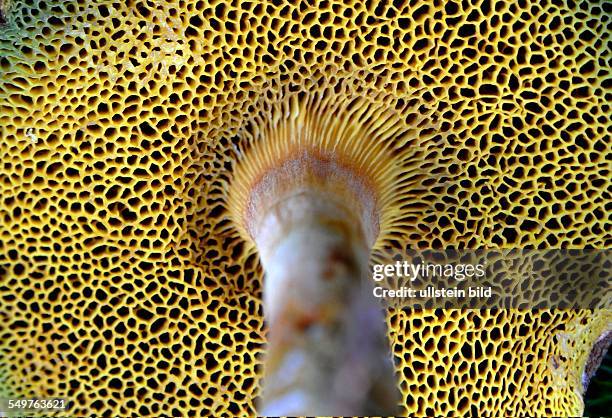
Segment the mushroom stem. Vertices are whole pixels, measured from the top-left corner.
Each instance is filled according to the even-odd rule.
[[[383,309],[373,296],[371,283],[367,278],[369,249],[360,220],[332,194],[316,188],[303,189],[284,197],[271,206],[261,218],[255,239],[265,273],[264,286],[264,314],[269,327],[268,344],[264,368],[263,392],[258,412],[263,415],[340,415],[395,414],[400,400],[386,335],[386,327]]]

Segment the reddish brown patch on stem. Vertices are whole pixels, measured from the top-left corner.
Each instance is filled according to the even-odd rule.
[[[295,328],[300,332],[304,332],[320,319],[316,316],[318,315],[311,314],[313,315],[303,315],[298,318],[295,324]]]
[[[322,279],[327,280],[331,280],[338,277],[337,269],[342,268],[346,269],[353,273],[357,268],[354,264],[354,260],[351,255],[347,250],[340,248],[335,248],[329,253],[328,263],[326,263],[326,267],[322,273]]]

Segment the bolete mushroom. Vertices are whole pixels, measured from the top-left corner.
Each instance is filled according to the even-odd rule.
[[[228,201],[234,223],[241,226],[242,238],[251,242],[260,257],[264,272],[264,314],[270,329],[266,351],[262,397],[259,412],[265,415],[336,415],[393,414],[397,412],[399,394],[388,345],[382,307],[372,294],[372,282],[369,278],[368,263],[370,251],[378,236],[381,225],[381,214],[390,211],[389,206],[396,204],[408,182],[399,169],[402,158],[392,159],[390,146],[402,141],[406,130],[399,113],[381,108],[380,101],[373,97],[346,94],[341,100],[330,100],[330,92],[311,97],[289,93],[260,120],[266,121],[258,130],[259,134],[250,140],[251,148],[238,152],[242,157],[235,170]],[[387,230],[393,222],[386,216],[381,226]],[[347,88],[345,82],[337,86]]]
[[[50,1],[14,0],[0,23],[0,397],[66,397],[72,401],[71,415],[240,415],[256,413],[266,341],[261,290],[265,258],[256,251],[232,200],[242,166],[265,141],[259,131],[291,117],[278,112],[283,106],[300,112],[309,106],[291,106],[290,95],[299,103],[340,103],[338,123],[357,127],[348,103],[369,103],[371,123],[393,120],[400,135],[376,140],[358,129],[343,149],[380,147],[387,163],[368,178],[352,160],[339,159],[335,166],[355,173],[374,199],[381,220],[374,248],[483,247],[609,247],[609,233],[609,86],[606,78],[610,54],[608,5],[595,2],[322,1],[318,2]],[[585,377],[592,370],[591,350],[611,328],[609,310],[401,310],[389,310],[386,319],[404,413],[414,415],[581,415]],[[386,178],[394,187],[382,190],[373,180]],[[317,131],[314,144],[329,133]],[[367,199],[348,202],[363,206]]]

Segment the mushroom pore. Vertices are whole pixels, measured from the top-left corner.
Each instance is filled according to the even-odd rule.
[[[404,255],[407,248],[610,248],[609,65],[611,55],[609,6],[606,2],[574,1],[299,1],[4,1],[0,1],[4,23],[0,24],[0,397],[64,397],[73,401],[72,416],[252,416],[262,392],[260,362],[267,348],[261,290],[265,282],[259,254],[244,221],[249,197],[261,176],[306,148],[318,158],[329,156],[361,178],[375,195],[379,226],[373,254],[382,246]],[[389,309],[386,322],[404,414],[414,416],[583,415],[582,389],[588,356],[599,337],[612,329],[611,310],[419,310]],[[286,104],[298,98],[328,104],[325,113]],[[291,142],[290,150],[271,152],[264,143],[284,148],[275,131]],[[297,121],[289,130],[280,126],[287,120]],[[359,106],[361,98],[377,105]]]

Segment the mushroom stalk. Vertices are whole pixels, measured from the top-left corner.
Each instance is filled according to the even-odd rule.
[[[372,286],[367,277],[369,248],[360,220],[332,194],[321,190],[306,188],[284,197],[271,206],[261,218],[255,239],[265,273],[264,286],[264,314],[269,327],[268,345],[264,365],[264,379],[259,413],[265,415],[340,415],[395,414],[400,400],[387,340],[384,313],[380,304],[372,295]]]

